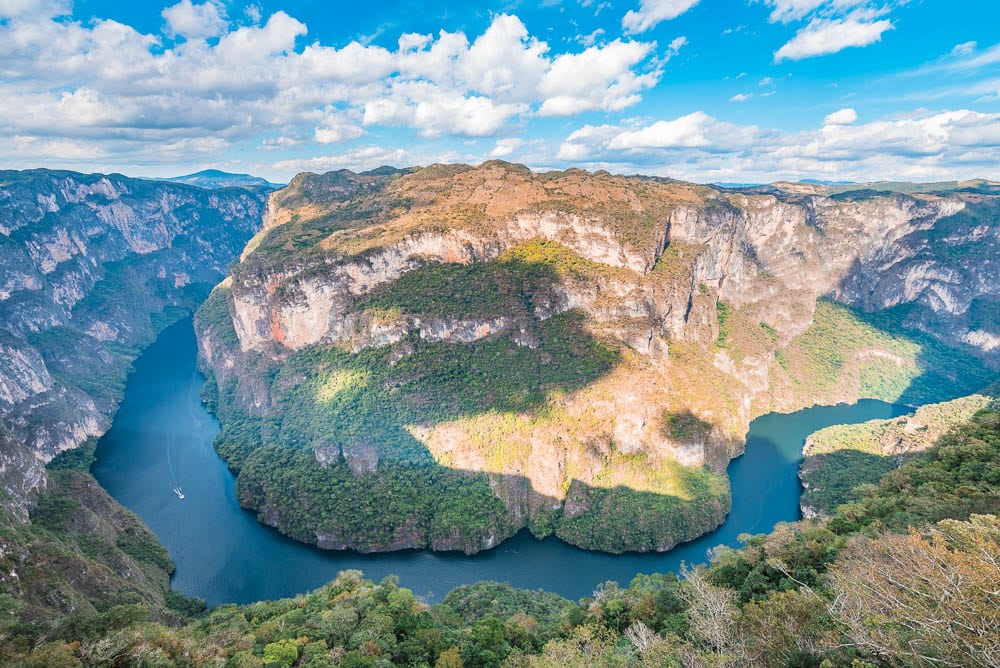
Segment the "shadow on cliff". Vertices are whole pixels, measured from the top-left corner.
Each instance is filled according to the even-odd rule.
[[[555,533],[575,545],[611,551],[662,549],[697,536],[721,522],[728,507],[728,496],[706,470],[670,468],[670,495],[618,486],[597,487],[566,477],[562,485],[575,504],[572,516],[564,518],[561,500],[536,492],[529,477],[461,470],[447,465],[453,445],[463,447],[463,459],[482,457],[484,469],[500,472],[526,455],[507,435],[545,422],[554,410],[550,398],[588,388],[622,363],[621,348],[592,336],[583,313],[568,310],[540,320],[531,315],[559,298],[552,289],[559,279],[558,265],[511,258],[475,266],[436,265],[409,272],[400,280],[366,298],[364,308],[456,320],[504,316],[515,323],[503,334],[460,344],[425,339],[418,330],[393,345],[352,351],[321,346],[295,353],[282,364],[271,381],[276,406],[265,419],[227,415],[216,447],[239,474],[239,497],[243,506],[256,510],[262,520],[303,541],[364,551],[426,547],[472,552],[492,546],[527,525],[537,537]],[[711,428],[682,414],[674,427],[683,431]],[[547,444],[561,450],[569,446],[555,437]]]
[[[834,452],[820,454],[808,457],[802,471],[802,477],[805,488],[802,494],[802,505],[818,512],[832,514],[839,505],[859,499],[865,486],[877,485],[884,476],[897,468],[907,460],[919,455],[919,453],[912,453],[901,456],[883,456],[852,449],[847,449]]]
[[[916,229],[900,242],[913,250],[912,254],[903,255],[889,273],[880,273],[856,260],[841,282],[837,292],[850,297],[853,312],[863,321],[888,334],[903,338],[920,346],[917,361],[922,371],[900,394],[898,403],[916,405],[953,399],[978,391],[995,379],[1000,371],[1000,357],[963,344],[944,344],[934,333],[944,336],[957,332],[980,330],[1000,336],[1000,299],[986,296],[990,291],[979,288],[980,297],[973,300],[966,311],[951,313],[930,308],[929,302],[947,303],[951,291],[960,304],[965,290],[975,294],[977,284],[988,285],[994,276],[998,245],[990,235],[973,231],[995,227],[1000,216],[1000,198],[966,198],[964,209],[937,220],[932,226]],[[880,306],[899,291],[898,280],[912,270],[919,270],[929,274],[926,285],[914,301],[885,309]],[[936,291],[943,282],[943,291]]]
[[[865,381],[862,388],[862,396],[889,400],[894,403],[911,406],[947,401],[980,391],[998,379],[998,371],[990,368],[988,361],[982,357],[976,349],[965,345],[950,345],[925,331],[934,327],[929,323],[938,317],[919,303],[909,303],[876,311],[866,311],[856,307],[845,306],[857,319],[884,334],[917,346],[915,361],[920,373],[898,388],[899,367],[888,360],[883,361],[884,368],[872,363],[865,371]]]

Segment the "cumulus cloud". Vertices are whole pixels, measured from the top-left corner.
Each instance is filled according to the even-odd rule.
[[[497,158],[502,158],[510,155],[519,148],[524,145],[524,141],[518,138],[505,138],[497,141],[494,148],[490,153],[490,157]]]
[[[770,22],[787,24],[793,22],[808,21],[792,38],[775,52],[774,61],[795,60],[836,53],[850,47],[864,47],[879,41],[885,32],[894,28],[893,22],[885,17],[895,0],[888,0],[888,4],[877,3],[870,0],[763,0],[764,4],[771,7]]]
[[[732,96],[729,99],[730,102],[736,102],[740,103],[745,102],[753,98],[754,94],[752,93],[741,93]]]
[[[832,125],[848,125],[856,122],[858,117],[856,111],[852,108],[844,108],[827,115],[824,119],[823,126]]]
[[[182,0],[164,10],[162,34],[146,34],[118,21],[97,19],[87,23],[57,18],[69,11],[70,3],[57,0],[0,0],[0,125],[0,133],[39,140],[35,146],[56,146],[45,141],[57,139],[94,147],[98,145],[143,160],[162,155],[161,147],[199,152],[206,146],[281,135],[326,144],[349,142],[367,134],[375,126],[405,127],[427,137],[447,135],[479,137],[497,134],[519,118],[572,115],[588,111],[618,111],[635,104],[661,78],[663,59],[652,54],[656,43],[621,39],[585,47],[553,46],[531,35],[517,16],[497,14],[483,33],[470,39],[463,31],[400,35],[396,49],[353,42],[338,46],[306,41],[307,25],[281,10],[264,17],[254,5],[249,26],[231,23],[220,0]],[[669,47],[675,51],[684,45],[681,37]]]
[[[71,0],[0,0],[0,18],[10,18],[30,16],[48,18],[67,15],[71,10]]]
[[[659,71],[638,74],[631,69],[648,55],[653,45],[616,40],[601,47],[591,47],[578,54],[563,54],[555,58],[539,82],[539,90],[545,99],[539,111],[540,115],[564,116],[592,110],[619,111],[639,102],[641,91],[654,85],[661,75]]]
[[[631,10],[627,12],[622,21],[623,28],[628,33],[636,34],[647,31],[666,20],[671,20],[679,16],[698,4],[699,0],[640,0],[640,6],[638,10]]]
[[[191,0],[182,0],[182,2],[164,9],[161,14],[166,23],[166,33],[169,38],[179,36],[189,39],[201,39],[218,36],[224,32],[228,24],[226,17],[225,7],[213,1],[209,1],[202,4],[193,4]]]
[[[558,149],[560,159],[587,167],[649,172],[696,180],[717,181],[814,177],[862,180],[963,178],[994,174],[1000,155],[1000,115],[961,110],[919,114],[912,117],[855,124],[856,112],[846,108],[827,116],[820,128],[792,133],[729,123],[700,112],[636,127],[586,125],[570,134]]]
[[[334,112],[327,115],[315,128],[314,137],[316,142],[322,144],[331,144],[349,141],[365,135],[366,131],[340,113]]]

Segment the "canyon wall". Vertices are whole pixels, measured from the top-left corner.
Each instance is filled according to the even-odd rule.
[[[130,362],[161,326],[198,305],[260,225],[268,190],[233,188],[214,190],[112,175],[35,170],[0,172],[0,434],[0,502],[17,517],[25,520],[31,493],[45,483],[44,464],[60,452],[97,437],[107,429],[121,393]]]
[[[719,523],[729,503],[723,470],[742,445],[750,420],[763,413],[868,396],[905,401],[922,389],[918,379],[934,376],[936,392],[958,371],[928,356],[929,347],[951,345],[967,367],[998,366],[1000,323],[981,314],[996,312],[1000,224],[994,196],[975,192],[822,195],[764,189],[724,190],[666,180],[579,172],[535,174],[519,166],[495,162],[476,167],[454,166],[363,174],[302,175],[271,198],[265,226],[199,320],[202,362],[214,379],[223,426],[221,451],[241,474],[241,500],[268,521],[302,539],[331,546],[379,549],[432,545],[475,552],[525,524],[586,547],[615,550],[666,549]],[[258,446],[277,442],[312,453],[294,466],[346,471],[360,479],[429,463],[478,479],[483,475],[507,512],[474,540],[432,541],[417,528],[401,526],[392,540],[360,544],[322,518],[309,523],[279,498],[304,481],[272,479]],[[615,535],[620,503],[680,517],[699,504],[711,509],[679,528],[644,527],[637,536]],[[367,429],[333,429],[341,413],[384,394],[381,415],[396,411],[403,436],[375,437],[376,410]],[[531,360],[538,372],[523,390],[533,401],[513,400],[508,385],[516,376],[518,360]],[[480,382],[489,386],[475,406],[444,413],[426,410],[430,402],[461,404]],[[576,379],[549,372],[554,351],[579,367]],[[501,350],[511,367],[484,374],[485,357]],[[599,354],[591,343],[609,354],[607,366],[589,364]],[[227,434],[226,421],[254,428]]]

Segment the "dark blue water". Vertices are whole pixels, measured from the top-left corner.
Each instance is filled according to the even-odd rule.
[[[799,519],[799,483],[797,472],[803,442],[810,433],[827,426],[896,416],[906,412],[905,408],[867,399],[854,405],[816,407],[786,415],[768,414],[752,422],[745,454],[729,466],[734,507],[724,525],[713,533],[664,554],[610,555],[576,549],[553,538],[539,541],[524,533],[476,557],[415,551],[377,555],[325,551],[293,541],[258,523],[253,515],[241,509],[235,498],[235,479],[211,447],[219,425],[200,403],[199,392],[204,380],[195,371],[196,343],[190,318],[166,329],[137,361],[112,427],[99,444],[93,471],[100,483],[120,502],[138,514],[166,546],[177,568],[171,585],[183,593],[203,598],[210,604],[251,601],[289,596],[319,587],[344,569],[359,569],[376,581],[389,574],[399,575],[402,585],[434,601],[458,585],[484,580],[506,581],[519,587],[550,590],[572,599],[590,595],[597,584],[612,579],[626,585],[638,572],[662,572],[678,569],[680,562],[704,562],[710,549],[720,544],[736,546],[738,534],[768,532],[776,523]]]

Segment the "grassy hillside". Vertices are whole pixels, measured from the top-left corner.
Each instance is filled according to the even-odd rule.
[[[947,346],[931,337],[902,327],[905,309],[868,314],[827,300],[820,300],[812,324],[805,333],[792,340],[789,345],[775,351],[775,356],[797,390],[822,400],[833,395],[846,386],[852,388],[857,396],[915,405],[960,397],[978,390],[990,383],[996,376],[969,352]]]

